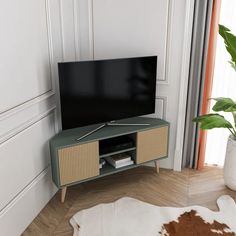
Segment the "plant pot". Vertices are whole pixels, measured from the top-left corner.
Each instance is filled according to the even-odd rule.
[[[226,151],[225,161],[224,166],[224,177],[225,185],[228,187],[233,190],[236,190],[236,138],[235,138],[231,135],[230,137],[229,135]]]

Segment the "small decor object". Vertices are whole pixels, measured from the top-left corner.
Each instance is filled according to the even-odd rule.
[[[228,129],[231,134],[228,140],[224,168],[224,180],[226,185],[233,190],[236,190],[236,102],[230,98],[224,97],[217,98],[213,98],[216,102],[212,109],[216,113],[212,113],[200,116],[193,119],[194,122],[200,122],[200,128],[206,130],[216,128],[224,128]],[[219,34],[223,37],[225,45],[227,50],[231,56],[231,61],[229,61],[232,67],[232,68],[236,70],[236,36],[231,33],[229,29],[222,25],[219,25]],[[233,119],[233,123],[226,120],[224,116],[217,112],[231,112]]]
[[[74,236],[156,236],[183,236],[188,235],[211,236],[236,236],[236,223],[235,219],[236,211],[236,205],[234,201],[230,196],[225,195],[220,197],[217,201],[219,208],[219,212],[212,211],[204,207],[198,206],[191,206],[182,208],[170,207],[161,207],[153,205],[128,197],[122,198],[112,203],[104,204],[100,204],[88,209],[83,210],[78,212],[69,220],[74,229]]]

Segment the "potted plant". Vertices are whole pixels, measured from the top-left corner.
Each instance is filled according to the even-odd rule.
[[[224,179],[226,186],[236,191],[236,102],[230,98],[226,97],[220,97],[218,98],[213,98],[216,102],[212,109],[215,113],[206,114],[206,115],[199,116],[193,119],[194,122],[200,122],[200,128],[204,130],[212,129],[217,128],[225,128],[229,130],[230,134],[227,145],[226,152],[224,167]],[[225,45],[227,50],[231,56],[231,60],[229,62],[235,71],[236,69],[236,36],[231,33],[229,29],[222,25],[219,25],[219,34],[223,37]],[[225,119],[221,112],[230,112],[233,117],[233,123]]]

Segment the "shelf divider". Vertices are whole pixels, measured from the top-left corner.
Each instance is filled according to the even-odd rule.
[[[98,156],[101,158],[107,157],[113,155],[122,153],[130,151],[136,150],[136,147],[132,147],[132,148],[123,149],[118,151],[113,152],[100,155]]]

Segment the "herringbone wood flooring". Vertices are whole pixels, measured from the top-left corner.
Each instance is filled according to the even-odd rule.
[[[65,204],[60,203],[60,195],[59,191],[30,225],[23,234],[23,236],[45,236],[49,235],[66,236],[72,235],[72,229],[69,224],[69,219],[79,210],[91,207],[100,203],[112,202],[122,197],[127,196],[135,198],[155,205],[164,206],[177,206],[179,207],[193,205],[199,205],[207,207],[213,210],[217,210],[216,199],[223,194],[230,194],[236,201],[236,192],[227,189],[224,185],[222,175],[222,169],[215,167],[206,167],[203,171],[198,171],[186,169],[181,172],[177,172],[161,169],[160,174],[156,174],[153,168],[149,167],[141,167],[116,174],[68,188]]]

